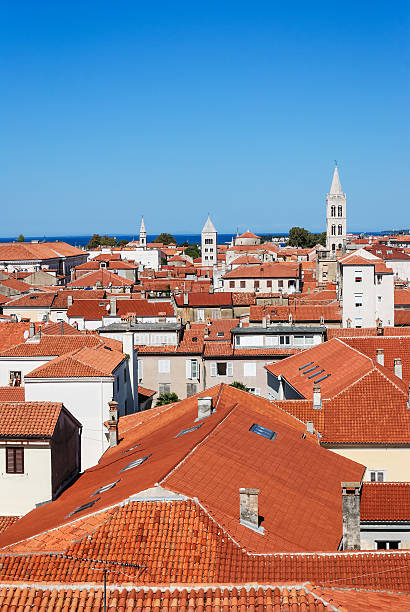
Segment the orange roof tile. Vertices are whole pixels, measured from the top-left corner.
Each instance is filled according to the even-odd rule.
[[[0,387],[0,402],[20,402],[25,400],[25,390],[24,386],[19,386],[15,387],[9,386],[7,387]]]
[[[323,316],[325,322],[341,322],[342,318],[342,311],[338,303],[327,305],[320,304],[298,305],[277,305],[255,306],[250,306],[250,321],[262,321],[262,318],[269,315],[271,321],[289,321],[289,316],[292,315],[293,322],[319,322]]]
[[[102,377],[111,376],[114,371],[125,358],[125,354],[111,350],[106,350],[106,347],[102,346],[94,348],[83,347],[71,353],[62,355],[36,368],[26,375],[25,378],[65,378]]]
[[[17,521],[21,517],[17,516],[0,516],[0,534],[2,533],[9,527]],[[0,607],[1,605],[1,598],[0,600]]]
[[[300,265],[292,262],[265,262],[257,266],[240,266],[226,273],[223,277],[224,279],[243,278],[299,278],[300,272]]]
[[[361,498],[361,503],[360,512],[362,521],[381,521],[385,522],[394,521],[410,521],[410,482],[384,482],[382,483],[372,482],[363,483]]]
[[[93,287],[99,283],[105,288],[112,287],[122,287],[126,286],[128,287],[132,286],[134,282],[118,275],[105,269],[100,269],[84,275],[67,285],[69,287]]]
[[[16,402],[0,402],[0,438],[52,438],[58,418],[63,407],[62,403],[52,402]]]
[[[410,329],[397,327],[383,327],[383,336],[379,336],[376,328],[328,328],[327,333],[328,339],[337,338],[345,338],[372,337],[380,337],[387,336],[391,337],[410,336]],[[401,311],[394,311],[396,313]]]
[[[25,342],[14,346],[0,353],[1,357],[23,357],[46,356],[58,356],[69,353],[83,347],[88,347],[92,348],[107,345],[115,349],[121,346],[120,342],[114,340],[114,345],[111,344],[112,340],[89,334],[83,335],[44,336],[33,342]]]
[[[56,293],[52,292],[44,293],[46,292],[33,292],[16,298],[7,303],[6,308],[11,308],[11,309],[23,307],[30,307],[39,308],[50,307],[54,300]]]

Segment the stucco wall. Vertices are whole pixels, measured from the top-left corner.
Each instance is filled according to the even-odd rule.
[[[410,448],[391,448],[387,447],[377,448],[337,448],[327,447],[334,452],[366,466],[367,470],[363,480],[370,480],[369,470],[385,470],[385,481],[410,481]]]

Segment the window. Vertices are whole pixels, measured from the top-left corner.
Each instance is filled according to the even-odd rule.
[[[400,545],[401,541],[376,541],[376,549],[379,550],[392,550],[392,549],[396,550],[400,548]]]
[[[280,345],[289,345],[290,343],[290,336],[280,336]]]
[[[356,294],[354,295],[355,301],[355,305],[356,307],[360,307],[363,306],[363,294]]]
[[[355,327],[358,328],[362,328],[362,318],[355,318]]]
[[[265,339],[265,345],[268,346],[277,346],[279,343],[279,337],[277,336],[273,336],[266,336]]]
[[[264,427],[257,424],[253,424],[250,428],[249,431],[250,431],[258,435],[270,440],[274,440],[276,438],[277,434],[277,433],[272,430],[269,429]]]
[[[200,428],[203,424],[204,423],[201,423],[197,425],[190,428],[185,429],[181,431],[175,436],[173,437],[175,438],[179,437],[188,433],[190,433]]]
[[[385,470],[370,470],[369,474],[370,476],[370,481],[373,482],[384,482],[385,480]]]
[[[204,322],[205,318],[205,314],[204,309],[198,309],[197,312],[197,321],[202,322]]]
[[[10,371],[9,376],[9,386],[17,387],[21,386],[21,371]]]
[[[245,288],[246,286],[246,282],[244,281],[240,281],[240,288]]]
[[[210,368],[210,375],[213,376],[232,376],[233,374],[233,369],[232,362],[212,362]]]
[[[205,244],[213,244],[213,242],[212,238],[206,238],[205,240]]]
[[[342,229],[342,225],[340,223],[338,226],[338,235],[342,235],[343,231]]]
[[[56,315],[57,322],[60,322],[64,320],[64,313],[62,312],[57,312],[57,317]]]
[[[125,403],[124,410],[126,416],[129,412],[128,413],[128,408],[129,404],[128,399],[125,399]]]
[[[380,303],[382,302],[382,296],[377,296],[377,300],[379,304]]]
[[[65,518],[67,518],[73,515],[88,509],[92,507],[100,498],[101,497],[99,497],[94,500],[90,502],[84,504],[78,507],[73,511],[66,516]]]
[[[355,282],[362,282],[362,271],[360,270],[355,270]]]
[[[187,397],[190,397],[196,394],[197,392],[197,384],[195,383],[187,383]]]
[[[148,456],[145,456],[136,460],[131,461],[128,465],[120,470],[121,472],[126,470],[131,469],[140,465],[148,459],[151,455],[146,455]]]
[[[244,376],[249,376],[253,377],[256,376],[256,363],[248,362],[246,362],[242,365],[244,365]]]
[[[235,286],[235,281],[230,281],[229,283],[229,287],[232,288],[236,287]]]
[[[120,387],[119,380],[119,376],[117,376],[116,379],[116,389],[118,393],[119,391],[119,385]]]
[[[331,235],[336,235],[336,225],[332,225],[331,228]]]
[[[382,282],[382,275],[377,275],[377,284],[381,284]]]
[[[119,481],[120,480],[117,480],[113,482],[103,486],[98,489],[93,495],[97,495],[105,492],[109,490],[115,486]]]
[[[260,284],[261,283],[257,280],[255,280],[254,282],[254,286],[255,290],[257,288],[259,288]]]
[[[272,280],[267,280],[266,285],[267,287],[271,288],[272,286]]]
[[[171,387],[170,383],[159,383],[159,395],[168,394],[171,392]]]
[[[219,309],[213,309],[212,312],[212,318],[215,319],[219,319],[220,317],[220,313]]]
[[[284,284],[284,281],[282,280],[278,280],[278,288],[283,288]]]
[[[261,391],[260,388],[250,387],[248,387],[250,393],[255,394],[253,395],[259,396],[261,395]]]
[[[331,208],[331,215],[332,217],[336,216],[336,206],[332,205]]]
[[[158,362],[158,373],[161,373],[166,374],[170,373],[170,360],[168,359],[159,359]]]
[[[199,367],[197,359],[186,359],[186,378],[189,379],[198,379],[199,377]]]
[[[343,210],[341,205],[339,205],[338,208],[338,216],[341,217],[343,216]]]
[[[11,474],[24,474],[24,447],[6,447],[6,473]]]

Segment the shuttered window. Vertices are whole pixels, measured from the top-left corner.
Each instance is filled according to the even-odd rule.
[[[24,448],[20,447],[10,447],[6,449],[6,472],[10,474],[24,474]]]

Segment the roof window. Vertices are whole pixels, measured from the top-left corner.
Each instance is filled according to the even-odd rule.
[[[315,362],[310,362],[301,367],[299,367],[299,370],[301,370],[313,364]]]
[[[203,423],[201,423],[195,426],[187,429],[185,429],[183,430],[177,434],[177,435],[173,437],[176,438],[199,429],[199,427],[201,427]]]
[[[122,454],[127,453],[139,447],[140,445],[141,447],[141,443],[139,443],[135,445],[134,446],[127,449],[123,451],[122,450]]]
[[[126,470],[131,469],[140,465],[148,459],[151,455],[152,454],[148,455],[138,459],[131,462],[125,467],[120,470],[121,472]]]
[[[222,331],[220,331],[216,333],[217,337],[222,337],[224,336],[224,332]]]
[[[82,511],[92,507],[95,503],[101,499],[100,497],[99,497],[95,499],[78,507],[73,511],[67,515],[66,516],[65,518],[67,518],[78,513],[82,512]]]
[[[311,367],[303,372],[302,373],[302,374],[306,374],[313,371],[314,370],[316,370],[320,367],[317,365],[312,367]]]
[[[323,373],[326,370],[322,369],[308,376],[308,380],[309,379],[316,377],[319,374]]]
[[[331,374],[327,374],[314,381],[315,385],[316,384],[322,381],[331,376]]]
[[[272,430],[269,429],[264,427],[257,424],[253,424],[250,428],[249,431],[250,431],[265,438],[270,440],[274,440],[276,438],[277,434],[277,433]]]
[[[109,490],[115,486],[119,481],[119,478],[118,480],[103,486],[98,489],[93,495],[97,495],[105,492]]]

